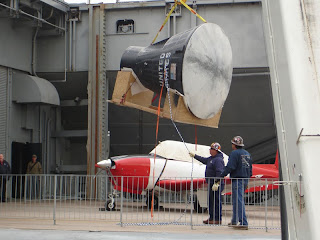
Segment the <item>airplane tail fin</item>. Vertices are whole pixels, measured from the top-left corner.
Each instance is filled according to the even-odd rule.
[[[275,165],[277,168],[278,170],[279,168],[279,153],[278,149],[277,149],[275,161]]]

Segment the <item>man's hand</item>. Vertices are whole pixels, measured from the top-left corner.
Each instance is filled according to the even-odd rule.
[[[189,152],[190,157],[194,158],[195,154],[191,152]]]
[[[213,191],[217,191],[220,185],[220,182],[217,182],[213,184],[212,189]]]

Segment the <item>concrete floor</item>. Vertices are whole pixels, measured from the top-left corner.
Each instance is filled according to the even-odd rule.
[[[103,208],[105,202],[99,201],[76,201],[72,200],[67,202],[61,201],[56,204],[55,216],[57,221],[64,220],[80,220],[114,222],[120,222],[121,218],[123,223],[129,225],[137,223],[148,223],[157,224],[168,223],[177,221],[182,224],[189,224],[191,221],[191,213],[190,209],[185,209],[185,204],[167,204],[158,209],[154,209],[153,218],[149,209],[136,202],[123,203],[123,212],[118,208],[114,211],[98,211]],[[53,219],[54,206],[52,201],[28,201],[24,202],[12,202],[0,203],[0,218],[16,218],[39,219]],[[269,207],[267,213],[265,206],[255,205],[246,206],[246,212],[250,228],[259,228],[263,229],[267,224],[268,228],[276,229],[281,227],[279,206]],[[232,205],[224,205],[222,215],[222,225],[226,226],[230,221],[232,213]],[[192,217],[192,221],[193,225],[202,225],[202,221],[208,218],[208,211],[201,213],[197,213],[193,212]],[[116,206],[120,206],[119,202]]]
[[[239,239],[263,239],[268,240],[281,239],[280,236],[276,236],[256,235],[246,236],[238,234],[231,235],[227,234],[201,233],[171,233],[163,232],[157,233],[151,232],[99,232],[77,231],[48,230],[32,230],[10,229],[0,229],[1,239],[12,240],[24,239],[25,240],[56,240],[60,239],[77,240],[102,240],[100,239],[109,240],[115,240],[113,239],[122,240],[139,240],[143,239],[154,240],[158,240],[162,239],[169,240],[185,239],[183,240],[200,239],[209,240],[216,239],[214,240]]]
[[[120,210],[110,212],[106,211],[99,211],[99,208],[103,206],[104,202],[99,202],[73,201],[57,204],[55,215],[57,220],[54,225],[53,216],[53,205],[51,201],[31,201],[23,202],[13,201],[15,202],[0,203],[0,238],[4,240],[29,239],[35,240],[68,239],[84,239],[88,240],[103,239],[115,239],[119,240],[126,239],[132,240],[139,239],[210,239],[219,239],[223,240],[232,239],[281,239],[279,208],[275,207],[268,210],[268,225],[271,229],[265,230],[265,210],[264,206],[248,206],[247,211],[249,219],[249,230],[241,230],[230,228],[226,226],[230,219],[232,210],[230,206],[224,206],[223,215],[223,226],[211,225],[203,225],[201,221],[208,217],[208,213],[193,213],[192,221],[194,225],[190,227],[190,210],[185,215],[183,207],[175,205],[166,207],[154,212],[154,217],[150,218],[150,211],[145,207],[132,205],[123,207],[122,218],[123,226],[120,225]],[[179,224],[169,224],[169,223],[180,218]],[[149,223],[144,225],[138,223]]]
[[[224,226],[194,226],[192,230],[190,226],[180,225],[166,225],[162,226],[156,225],[152,226],[129,226],[121,227],[118,222],[102,221],[80,221],[60,220],[54,225],[52,220],[28,219],[10,219],[0,218],[0,233],[1,239],[7,240],[26,239],[38,240],[69,239],[67,240],[80,239],[92,240],[99,239],[115,239],[119,240],[126,239],[130,240],[141,239],[164,239],[168,240],[173,239],[219,239],[223,240],[230,239],[281,239],[281,234],[280,230],[272,229],[267,232],[263,229],[257,229],[251,228],[248,230],[238,230]]]

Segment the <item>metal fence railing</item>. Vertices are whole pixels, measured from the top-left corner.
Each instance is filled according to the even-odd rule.
[[[5,196],[0,195],[0,218],[29,218],[52,219],[54,223],[58,220],[102,220],[116,222],[122,225],[152,225],[177,224],[194,226],[203,224],[203,220],[208,219],[208,193],[209,185],[203,181],[196,181],[193,177],[193,185],[190,178],[180,179],[174,178],[163,181],[157,182],[157,187],[152,190],[148,189],[148,177],[115,177],[111,180],[105,175],[92,176],[80,175],[0,175],[0,192],[6,192]],[[280,207],[279,203],[280,193],[277,185],[274,179],[250,179],[247,192],[243,194],[246,214],[250,228],[280,228]],[[231,190],[236,181],[225,180],[225,188],[221,196],[222,208],[221,212],[222,220],[219,225],[225,226],[231,221],[233,210]],[[213,194],[213,203],[218,195]]]

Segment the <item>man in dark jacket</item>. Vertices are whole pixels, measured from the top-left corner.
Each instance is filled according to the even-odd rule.
[[[5,199],[6,189],[6,183],[8,178],[7,174],[10,174],[11,172],[9,164],[6,160],[4,160],[3,154],[0,154],[0,187],[1,193],[0,200],[3,202],[5,202],[6,198]]]
[[[194,154],[195,153],[189,153],[191,157],[192,157],[206,165],[206,169],[205,173],[206,181],[208,184],[209,206],[209,219],[202,222],[205,224],[221,224],[222,216],[222,210],[221,193],[224,188],[224,183],[220,184],[220,185],[216,192],[212,190],[212,186],[215,181],[214,177],[220,177],[221,174],[224,168],[223,154],[220,151],[221,147],[219,143],[212,143],[210,149],[210,157],[205,158]]]
[[[230,172],[230,177],[232,180],[232,194],[233,214],[231,222],[227,225],[229,226],[245,230],[249,229],[248,228],[248,224],[245,212],[244,196],[244,192],[248,185],[248,180],[252,175],[252,161],[250,153],[243,149],[244,146],[242,137],[236,136],[231,140],[232,146],[232,151],[229,157],[227,165],[223,171],[220,177],[226,177]],[[236,224],[240,223],[240,225]]]

